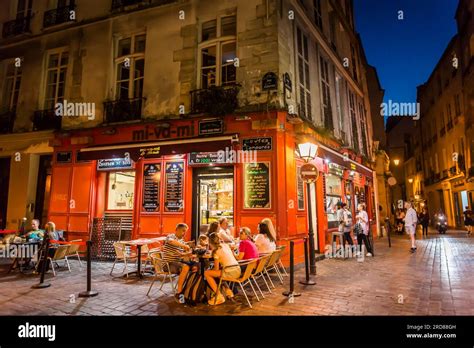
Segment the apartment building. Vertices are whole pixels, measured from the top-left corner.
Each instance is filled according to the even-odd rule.
[[[455,35],[451,40],[429,78],[427,82],[418,88],[418,94],[417,98],[421,108],[421,149],[423,154],[424,184],[426,190],[425,194],[430,214],[435,214],[441,209],[446,213],[449,226],[462,226],[462,206],[467,204],[468,199],[465,180],[466,174],[466,139],[465,130],[467,125],[464,110],[462,79],[462,73],[460,67],[457,63],[457,58],[461,55],[459,36]]]
[[[104,1],[82,0],[58,1],[9,0],[0,15],[3,30],[0,48],[3,114],[0,155],[9,193],[8,204],[4,209],[7,227],[14,228],[19,218],[39,216],[30,203],[44,206],[43,217],[54,221],[73,238],[87,236],[96,217],[121,216],[131,236],[155,236],[173,231],[176,223],[184,221],[190,225],[189,237],[194,238],[211,222],[225,215],[235,227],[248,226],[254,231],[261,218],[270,217],[276,226],[280,245],[307,234],[308,218],[312,218],[316,227],[315,246],[322,251],[336,226],[335,204],[343,199],[355,209],[357,202],[366,202],[375,226],[375,206],[371,111],[362,46],[354,26],[352,1],[228,0],[221,1],[189,0],[111,0]],[[298,174],[302,161],[295,154],[296,145],[309,140],[318,145],[317,157],[313,161],[321,173],[312,188],[312,211],[308,210],[307,191]],[[257,160],[250,163],[228,159],[224,161],[216,154],[255,150]],[[18,151],[22,161],[14,161]]]

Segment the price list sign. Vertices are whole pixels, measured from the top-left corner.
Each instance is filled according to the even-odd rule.
[[[183,186],[184,166],[184,162],[180,161],[181,162],[167,162],[165,170],[166,179],[165,200],[164,207],[166,212],[183,212]]]
[[[157,163],[155,164],[146,164],[144,167],[143,181],[144,185],[143,192],[143,198],[142,205],[143,211],[150,212],[155,212],[159,211],[160,182],[161,170],[161,164]]]
[[[244,184],[244,208],[249,209],[266,209],[271,208],[270,199],[270,162],[259,162],[257,163],[245,163]]]

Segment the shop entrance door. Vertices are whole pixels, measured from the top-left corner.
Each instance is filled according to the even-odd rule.
[[[217,221],[222,217],[226,217],[229,221],[229,225],[234,226],[234,182],[233,167],[213,167],[209,168],[197,168],[193,170],[193,214],[192,239],[196,240],[200,233],[206,232],[208,227],[212,222]]]

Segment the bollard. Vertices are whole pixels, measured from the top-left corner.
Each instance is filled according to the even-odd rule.
[[[50,240],[48,235],[46,235],[43,241],[43,245],[44,247],[42,251],[43,256],[39,255],[39,260],[43,260],[42,268],[41,271],[40,282],[37,284],[32,286],[33,289],[38,289],[50,287],[52,285],[49,283],[44,283],[45,272],[46,272],[47,261],[50,243]]]
[[[390,238],[391,231],[390,220],[387,216],[385,223],[386,221],[386,227],[387,225],[386,231],[387,229],[387,233],[389,248],[391,248],[391,236]]]
[[[79,293],[79,297],[90,297],[97,296],[99,292],[95,291],[91,291],[91,252],[92,242],[93,241],[89,240],[86,242],[87,246],[87,290],[83,292]]]
[[[300,281],[300,284],[307,285],[314,285],[317,283],[316,282],[310,279],[309,259],[308,240],[307,238],[304,238],[304,247],[305,267],[305,280]]]
[[[299,293],[295,293],[294,290],[294,241],[290,241],[290,290],[288,291],[283,292],[283,295],[289,297],[297,297],[302,295]]]

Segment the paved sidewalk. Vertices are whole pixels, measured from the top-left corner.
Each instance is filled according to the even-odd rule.
[[[288,288],[288,278],[263,300],[259,302],[253,300],[254,308],[250,309],[247,305],[228,302],[219,306],[200,305],[192,307],[177,304],[170,295],[160,293],[156,284],[149,297],[145,296],[151,280],[126,280],[109,276],[111,263],[94,263],[93,268],[93,289],[99,291],[99,296],[87,299],[75,298],[75,303],[71,303],[71,295],[77,296],[86,286],[85,269],[81,273],[73,260],[72,273],[61,271],[55,279],[49,273],[46,280],[53,285],[45,289],[31,289],[31,285],[38,283],[38,277],[15,273],[7,275],[5,264],[0,271],[0,315],[474,315],[474,237],[467,237],[465,232],[451,231],[441,236],[431,230],[428,239],[418,240],[418,250],[414,255],[409,252],[410,245],[407,236],[392,236],[392,248],[388,248],[387,238],[383,238],[376,241],[374,258],[366,257],[364,262],[358,262],[354,259],[327,259],[317,263],[316,285],[306,287],[297,283],[296,290],[303,294],[291,303],[281,293]],[[298,280],[303,278],[304,273],[301,269],[294,278]],[[165,290],[171,291],[166,284]]]

